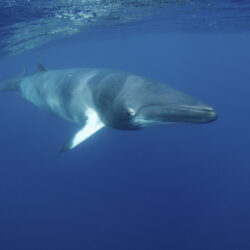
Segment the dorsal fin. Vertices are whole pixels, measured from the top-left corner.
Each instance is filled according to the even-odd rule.
[[[45,72],[49,70],[40,62],[38,62],[37,67],[39,72]]]

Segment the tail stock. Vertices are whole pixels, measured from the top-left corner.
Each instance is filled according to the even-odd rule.
[[[0,92],[9,91],[18,91],[19,89],[19,84],[21,81],[26,75],[26,69],[24,69],[20,76],[4,80],[0,81]]]

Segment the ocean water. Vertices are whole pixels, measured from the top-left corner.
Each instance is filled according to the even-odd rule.
[[[0,93],[0,250],[83,250],[246,250],[250,249],[250,65],[250,1],[155,1],[151,0],[117,1],[107,0],[91,1],[69,0],[37,1],[1,0],[0,7],[0,80],[19,75],[25,67],[30,75],[37,71],[37,62],[42,61],[48,69],[83,67],[94,67],[118,69],[146,76],[204,100],[216,109],[219,118],[216,122],[200,125],[176,126],[147,129],[135,132],[103,129],[72,151],[62,154],[58,152],[62,144],[78,130],[79,126],[60,119],[38,109],[14,93]]]

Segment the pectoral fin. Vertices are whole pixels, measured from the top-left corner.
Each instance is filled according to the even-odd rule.
[[[64,152],[72,149],[84,141],[99,130],[104,127],[104,125],[100,120],[95,111],[89,109],[86,113],[88,117],[88,119],[84,127],[80,130],[69,140],[64,144],[60,151],[60,152]]]

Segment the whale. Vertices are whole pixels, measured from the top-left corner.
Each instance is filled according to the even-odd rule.
[[[105,127],[122,130],[138,130],[151,127],[175,125],[176,124],[199,124],[211,122],[217,120],[217,113],[213,108],[204,102],[190,95],[174,89],[166,85],[142,76],[126,72],[116,70],[92,68],[81,68],[50,70],[45,67],[42,63],[38,63],[38,69],[37,73],[27,76],[26,69],[20,76],[0,81],[0,92],[12,91],[17,93],[39,108],[49,112],[66,120],[79,124],[80,130],[66,141],[59,151],[64,152],[73,149],[88,138]]]

